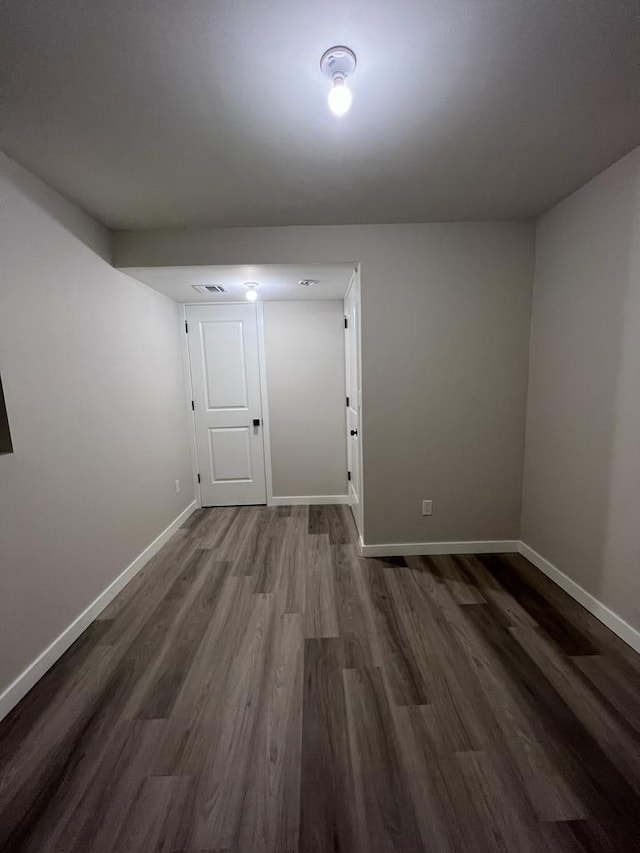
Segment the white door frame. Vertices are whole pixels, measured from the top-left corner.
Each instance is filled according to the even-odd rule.
[[[364,528],[363,464],[362,403],[362,361],[361,350],[362,344],[361,325],[361,284],[360,263],[355,268],[348,287],[344,297],[344,304],[354,290],[358,309],[357,313],[356,342],[357,364],[356,368],[358,387],[358,440],[357,444],[358,452],[358,480],[357,484],[360,512],[360,526]],[[350,359],[347,351],[348,343],[347,330],[345,330],[345,371],[350,369]],[[349,457],[349,448],[348,425],[344,435],[347,443],[347,460]],[[361,539],[363,535],[363,529],[358,529]],[[354,518],[358,528],[358,520]]]
[[[194,398],[190,356],[187,333],[187,320],[186,311],[188,306],[195,303],[184,303],[182,307],[182,315],[180,321],[180,337],[186,394],[185,405],[188,413],[189,427],[189,446],[192,465],[192,475],[195,500],[198,508],[202,507],[201,489],[197,479],[198,467],[197,449],[194,412],[192,406]]]
[[[208,305],[245,305],[245,302],[209,302],[183,303],[182,309],[181,328],[182,349],[187,397],[185,404],[190,418],[189,441],[193,472],[193,484],[197,506],[202,507],[201,486],[198,480],[198,461],[195,422],[195,415],[192,405],[194,399],[193,390],[193,381],[187,334],[187,311],[189,307]],[[273,496],[270,436],[265,347],[264,340],[264,315],[262,303],[256,302],[259,378],[262,412],[262,431],[266,494],[266,506],[274,506]]]
[[[270,423],[268,403],[266,356],[264,332],[264,314],[262,302],[256,302],[257,314],[257,330],[260,388],[262,408],[263,426],[262,432],[264,448],[264,459],[267,506],[274,506],[273,495],[271,453],[270,430]]]
[[[259,373],[263,427],[262,431],[265,469],[266,506],[275,506],[281,504],[282,500],[274,497],[273,488],[269,414],[263,306],[261,302],[256,302]],[[181,329],[182,351],[186,393],[185,398],[185,405],[190,418],[189,441],[192,464],[194,495],[198,506],[202,507],[201,489],[197,479],[198,471],[198,462],[194,412],[192,408],[193,394],[193,384],[186,327],[187,319],[187,308],[195,306],[224,304],[229,305],[246,303],[238,301],[228,302],[222,303],[215,302],[207,303],[199,302],[182,304]],[[357,337],[358,351],[358,380],[360,395],[358,410],[359,452],[359,497],[361,521],[364,519],[362,409],[362,369],[361,346],[361,311],[358,311],[358,333]],[[361,308],[360,285],[360,263],[355,268],[344,298],[348,297],[352,288],[356,287],[358,291],[358,304]],[[348,361],[345,349],[345,367]],[[345,432],[345,441],[349,440]]]

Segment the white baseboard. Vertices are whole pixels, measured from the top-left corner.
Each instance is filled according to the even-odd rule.
[[[415,543],[365,544],[360,536],[360,553],[365,557],[517,552],[521,554],[636,651],[640,654],[640,632],[529,546],[516,540],[497,540]],[[193,501],[50,645],[0,694],[0,721],[6,716],[128,583],[160,549],[198,506],[197,501]],[[274,497],[271,504],[276,506],[306,504],[345,504],[350,501],[347,495],[332,496],[310,496]]]
[[[360,536],[360,552],[363,557],[403,556],[420,555],[468,554],[477,553],[511,553],[519,551],[519,542],[515,540],[494,540],[441,542],[411,543],[365,544]]]
[[[363,557],[371,557],[487,553],[519,553],[528,559],[531,563],[559,586],[637,652],[640,653],[640,632],[559,569],[522,541],[513,540],[449,542],[366,544],[360,536],[360,552]]]
[[[136,557],[133,561],[72,623],[19,675],[0,695],[0,721],[7,715],[36,683],[98,616],[126,585],[161,548],[197,507],[197,502],[193,501],[143,552]]]
[[[552,580],[600,621],[609,628],[637,652],[640,653],[640,632],[634,628],[599,600],[529,546],[520,541],[519,553],[529,560],[532,564]]]
[[[298,505],[320,505],[349,504],[349,495],[320,495],[318,496],[272,496],[270,500],[270,505],[275,506]]]

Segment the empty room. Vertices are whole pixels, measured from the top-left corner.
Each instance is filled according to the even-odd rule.
[[[640,10],[637,0],[237,0],[4,0],[0,5],[0,850],[12,853],[629,853],[640,845]]]

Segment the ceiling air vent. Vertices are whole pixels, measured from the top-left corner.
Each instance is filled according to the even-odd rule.
[[[221,284],[216,284],[212,285],[192,285],[193,288],[200,293],[229,293],[228,289],[225,285]]]

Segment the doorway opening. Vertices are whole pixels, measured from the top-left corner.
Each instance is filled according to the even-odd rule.
[[[136,269],[127,272],[184,305],[185,357],[189,413],[192,422],[195,487],[202,506],[318,504],[350,503],[359,532],[362,527],[362,458],[359,264],[353,262],[330,265],[258,265]],[[246,299],[250,291],[256,300]]]

